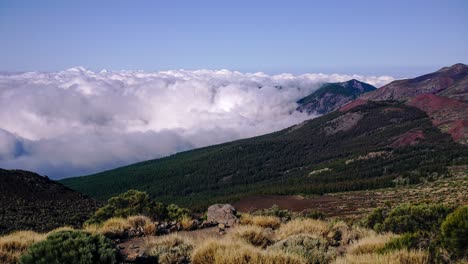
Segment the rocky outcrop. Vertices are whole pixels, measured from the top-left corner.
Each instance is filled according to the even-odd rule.
[[[230,227],[234,225],[239,221],[237,216],[236,215],[236,210],[232,205],[228,204],[216,204],[209,207],[207,213],[207,220],[208,222],[223,225],[226,227]]]

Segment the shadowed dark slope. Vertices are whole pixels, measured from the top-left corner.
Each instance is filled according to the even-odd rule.
[[[18,170],[6,170],[0,169],[0,234],[8,232],[12,230],[26,230],[47,231],[59,227],[67,225],[74,226],[79,226],[98,206],[97,202],[56,182],[52,181],[47,178],[31,172]]]

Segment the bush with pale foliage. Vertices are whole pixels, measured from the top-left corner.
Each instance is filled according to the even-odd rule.
[[[322,264],[328,263],[335,258],[335,249],[329,245],[329,242],[325,238],[312,235],[306,235],[303,234],[299,235],[294,235],[287,238],[283,240],[279,241],[268,249],[277,250],[283,252],[287,254],[297,255],[301,257],[305,260],[307,264],[324,263]]]
[[[148,240],[146,245],[147,249],[145,253],[157,263],[162,264],[183,264],[190,263],[193,246],[191,242],[176,235],[171,235],[161,238],[152,239]]]

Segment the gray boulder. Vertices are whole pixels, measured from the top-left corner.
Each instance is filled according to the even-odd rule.
[[[227,227],[233,226],[235,224],[239,221],[236,215],[236,210],[232,205],[228,204],[214,204],[208,208],[207,217],[207,221],[212,223],[225,225]]]

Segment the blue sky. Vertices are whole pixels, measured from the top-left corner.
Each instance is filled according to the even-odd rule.
[[[297,73],[309,72],[375,74],[388,74],[396,76],[412,76],[459,62],[468,63],[468,0],[427,1],[344,1],[202,1],[85,1],[42,1],[0,0],[0,71],[27,71],[31,70],[54,71],[80,65],[93,70],[108,69],[114,70],[125,69],[159,70],[176,69],[230,69],[244,72],[261,71],[272,73],[288,72]]]

